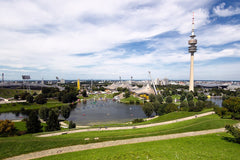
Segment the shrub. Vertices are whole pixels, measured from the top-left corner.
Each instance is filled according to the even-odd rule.
[[[240,143],[240,129],[237,127],[232,126],[234,125],[226,125],[225,128],[227,131],[227,133],[229,133],[234,136],[237,143]]]
[[[0,120],[0,136],[4,137],[11,136],[15,135],[15,134],[17,130],[14,125],[14,123],[9,120]]]
[[[69,129],[74,128],[76,128],[76,124],[74,123],[72,122],[74,121],[70,121],[69,124]]]
[[[140,123],[145,121],[142,119],[137,119],[139,118],[135,119],[131,122],[134,123]]]

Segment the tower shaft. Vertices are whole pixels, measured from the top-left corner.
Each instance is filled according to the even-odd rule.
[[[194,54],[191,54],[191,58],[190,71],[190,76],[189,87],[189,91],[194,91]]]

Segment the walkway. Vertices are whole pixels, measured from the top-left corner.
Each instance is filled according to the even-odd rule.
[[[188,120],[198,118],[196,117],[201,117],[209,115],[216,113],[212,111],[213,112],[209,112],[197,115],[192,116],[179,119],[163,122],[150,124],[134,126],[117,127],[109,127],[101,128],[93,128],[77,130],[73,130],[69,131],[61,132],[46,134],[40,135],[36,137],[44,137],[55,136],[64,134],[68,134],[82,132],[99,131],[114,130],[118,130],[133,129],[142,128],[158,126],[163,125],[179,122]]]
[[[185,137],[193,136],[204,135],[214,133],[224,132],[225,130],[225,128],[218,128],[220,129],[205,130],[201,131],[189,132],[174,134],[165,135],[159,136],[143,137],[130,139],[122,140],[110,141],[94,143],[82,145],[77,145],[65,147],[56,148],[42,151],[25,154],[22,155],[9,158],[5,159],[8,160],[26,160],[39,158],[48,156],[53,155],[61,154],[71,152],[81,151],[85,150],[101,148],[115,146],[122,145],[139,143],[146,142],[163,140],[170,139]]]

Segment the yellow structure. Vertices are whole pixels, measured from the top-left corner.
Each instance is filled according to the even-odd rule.
[[[77,85],[78,90],[80,90],[80,80],[78,78]]]

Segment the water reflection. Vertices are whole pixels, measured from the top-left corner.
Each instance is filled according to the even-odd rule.
[[[105,123],[115,123],[124,122],[132,120],[136,118],[144,118],[146,117],[140,105],[128,105],[112,101],[113,100],[102,101],[98,101],[90,100],[85,103],[81,103],[77,105],[75,109],[72,111],[70,117],[67,119],[74,121],[76,124],[81,125],[89,125]]]

